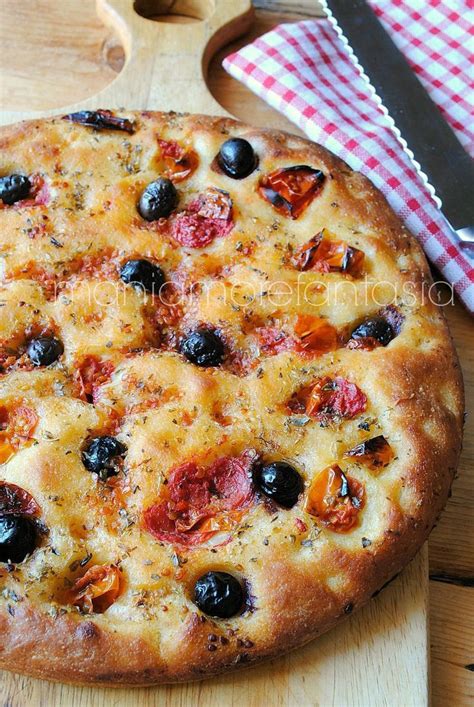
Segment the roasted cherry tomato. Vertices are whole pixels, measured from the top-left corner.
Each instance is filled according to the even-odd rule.
[[[0,464],[5,463],[20,449],[32,443],[33,433],[38,421],[38,416],[34,410],[22,404],[15,404],[8,407],[0,407]]]
[[[316,380],[312,385],[306,386],[293,395],[288,402],[288,409],[294,413],[304,413],[327,423],[352,418],[366,409],[367,398],[357,385],[341,377],[331,378],[326,376]]]
[[[356,480],[345,475],[336,463],[321,471],[312,482],[306,501],[305,510],[312,515],[318,518],[326,526],[336,532],[346,532],[355,526],[358,520],[358,514],[364,503],[364,490],[362,485]]]
[[[297,219],[321,190],[326,177],[321,170],[304,165],[278,169],[262,178],[258,189],[261,196],[267,201],[280,213],[293,219]]]
[[[191,149],[186,149],[177,142],[158,139],[158,143],[161,149],[161,158],[165,165],[164,175],[170,179],[175,183],[182,181],[191,175],[195,170],[200,162],[197,153]]]
[[[221,457],[208,467],[199,465],[193,461],[187,462],[172,470],[163,489],[162,497],[152,506],[145,511],[144,522],[146,529],[159,540],[183,545],[192,546],[210,540],[217,532],[230,530],[241,517],[241,511],[251,503],[254,497],[254,493],[251,476],[251,470],[256,459],[256,453],[252,450],[247,450],[238,457]]]
[[[322,272],[338,272],[357,277],[361,275],[364,259],[364,253],[358,249],[348,245],[345,241],[332,239],[328,238],[326,233],[323,231],[312,238],[295,252],[291,263],[300,271],[315,270]]]
[[[296,336],[298,337],[297,350],[310,355],[321,355],[337,348],[338,342],[337,330],[325,319],[311,315],[299,314],[294,329]]]
[[[108,609],[116,600],[121,590],[121,571],[114,565],[96,565],[87,570],[86,574],[77,580],[73,586],[70,593],[70,603],[80,608],[85,613],[102,613]]]
[[[387,441],[384,436],[381,435],[365,441],[345,453],[345,457],[353,458],[357,461],[361,462],[373,471],[380,471],[383,467],[387,466],[394,457],[393,451],[390,445]]]
[[[181,245],[186,247],[199,248],[207,246],[217,238],[226,236],[232,229],[234,225],[233,218],[233,205],[229,194],[225,191],[213,188],[209,188],[188,205],[186,209],[177,215],[172,228],[172,236]]]

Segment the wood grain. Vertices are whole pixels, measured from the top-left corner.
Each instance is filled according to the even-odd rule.
[[[94,92],[61,108],[64,112],[71,112],[105,106],[111,109],[119,109],[127,104],[135,109],[166,110],[171,106],[177,111],[225,115],[225,110],[213,97],[204,81],[210,57],[221,47],[232,39],[246,33],[254,16],[251,0],[134,0],[96,0],[95,9],[101,21],[116,31],[125,53],[123,68],[108,85],[98,92]],[[2,124],[56,114],[56,109],[47,106],[39,112],[30,107],[15,111],[7,93],[3,92],[3,105],[0,118]],[[186,19],[200,17],[201,21],[170,22],[165,19],[174,12]],[[34,48],[30,57],[31,65],[35,65],[40,44]],[[64,18],[60,29],[64,31]]]
[[[472,705],[474,700],[474,655],[472,639],[474,635],[473,589],[440,582],[430,582],[430,628],[432,687],[432,701],[434,706],[445,707],[449,705],[454,707]]]
[[[124,52],[117,36],[101,24],[95,14],[93,0],[62,0],[61,4],[48,0],[31,0],[26,4],[11,0],[2,0],[0,7],[0,38],[2,49],[0,56],[0,95],[3,107],[19,110],[56,108],[94,94],[109,84],[123,65]],[[472,320],[459,303],[444,307],[458,349],[465,378],[468,415],[466,425],[464,449],[452,497],[437,527],[430,538],[430,611],[432,662],[432,696],[435,707],[448,704],[461,707],[470,703],[473,696],[474,673],[464,666],[474,664],[472,647],[472,620],[474,561],[474,428],[472,412],[474,405],[474,332]],[[321,11],[314,0],[254,0],[257,11],[255,22],[247,36],[218,52],[209,66],[208,85],[213,95],[224,108],[236,116],[260,126],[270,125],[298,132],[284,117],[275,112],[222,70],[220,62],[223,56],[279,23],[317,15]],[[67,688],[13,676],[0,689],[0,704],[22,707],[29,705],[80,705],[125,704],[117,690],[107,703],[109,691],[71,691]],[[158,697],[155,691],[138,691],[134,694],[136,705],[234,704],[235,686],[226,686],[225,700],[220,686],[212,701],[203,701],[204,684],[183,689],[178,702],[174,688],[168,688]],[[285,685],[287,698],[270,704],[336,704],[332,684],[324,695],[312,695],[307,703],[291,681],[287,682],[286,662],[295,659],[285,658],[268,668],[257,668],[256,672],[267,670],[278,687]],[[339,632],[348,628],[342,627],[317,642],[329,649],[334,641],[336,653],[341,650]],[[239,704],[250,705],[258,698],[268,705],[268,694],[275,694],[268,685],[269,693],[249,691]],[[397,681],[392,694],[384,704],[401,704],[396,695],[401,681]],[[369,608],[346,625],[369,620]],[[375,608],[387,601],[383,595],[376,600]],[[342,675],[347,675],[346,665],[341,665]],[[387,591],[398,593],[396,584]],[[359,641],[367,640],[364,632],[360,634]],[[356,689],[353,700],[360,700]]]
[[[2,105],[17,110],[29,110],[55,108],[80,100],[101,90],[114,79],[121,64],[111,62],[111,47],[120,46],[119,52],[123,59],[123,52],[117,37],[100,22],[96,14],[92,0],[60,2],[48,0],[31,0],[27,3],[22,3],[17,0],[2,0],[0,29],[1,61],[1,78],[0,85]]]

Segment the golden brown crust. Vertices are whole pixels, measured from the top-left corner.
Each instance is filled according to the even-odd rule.
[[[15,362],[0,375],[0,406],[29,405],[39,417],[33,440],[0,467],[1,480],[24,487],[37,501],[49,533],[28,560],[11,568],[0,564],[0,667],[65,682],[134,685],[200,678],[274,655],[312,639],[364,604],[413,557],[428,535],[446,501],[460,451],[464,403],[460,369],[442,312],[433,304],[429,269],[420,247],[369,181],[319,145],[281,132],[258,130],[229,119],[135,112],[136,133],[99,132],[58,119],[24,123],[1,129],[1,173],[40,174],[47,184],[46,204],[1,209],[0,259],[0,346],[20,349],[27,331],[54,330],[66,348],[60,363],[33,371]],[[356,526],[348,533],[335,533],[305,511],[303,500],[290,510],[253,503],[228,543],[187,549],[156,541],[144,527],[142,513],[158,498],[163,477],[185,460],[205,457],[208,465],[221,455],[237,455],[251,447],[267,459],[288,459],[301,471],[307,491],[315,474],[336,461],[365,487],[365,503]],[[203,249],[182,248],[162,229],[137,217],[137,195],[163,170],[157,138],[178,141],[200,154],[198,170],[176,186],[185,205],[210,185],[229,191],[234,202],[234,226],[230,234]],[[291,349],[253,360],[256,327],[293,325],[297,312],[325,317],[342,337],[364,318],[393,303],[404,318],[400,334],[387,346],[368,351],[340,346],[311,360]],[[298,390],[324,375],[354,381],[368,398],[364,415],[325,426],[309,420],[300,425],[290,423],[286,403]],[[295,250],[323,229],[365,253],[365,278],[350,278],[337,273],[316,273],[324,289],[312,291],[312,302],[296,300],[299,283],[310,284],[315,273],[298,272],[287,264],[288,243]],[[180,323],[165,324],[147,299],[119,283],[117,267],[131,256],[151,258],[186,285],[199,280],[202,288],[181,303]],[[286,219],[255,193],[260,177],[278,168],[307,163],[327,175],[323,191],[297,220]],[[231,571],[246,580],[251,600],[244,614],[225,621],[205,617],[192,602],[192,583],[209,568]],[[113,419],[118,437],[127,444],[128,487],[119,501],[81,464],[80,451],[90,433],[107,429]],[[166,332],[176,326],[179,333],[201,322],[221,329],[238,356],[220,369],[199,369],[183,361]],[[120,565],[124,584],[121,594],[106,612],[84,615],[68,600],[70,585],[92,565]],[[223,141],[232,135],[248,138],[259,156],[259,169],[243,181],[232,180],[212,170],[211,163]],[[388,439],[396,457],[378,475],[343,455],[348,450],[377,434]],[[94,400],[81,398],[75,371],[87,356],[108,360],[113,370],[99,383]],[[291,296],[282,304],[261,295],[273,281],[289,285]],[[88,299],[91,286],[99,287],[100,301]],[[250,309],[244,297],[259,292]],[[230,287],[237,300],[226,298]]]

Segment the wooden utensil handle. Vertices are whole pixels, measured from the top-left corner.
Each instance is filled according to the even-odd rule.
[[[145,7],[152,13],[154,5],[164,10],[165,3],[124,0],[97,0],[97,11],[103,22],[117,30],[124,46],[126,57],[125,66],[113,83],[91,100],[113,107],[123,106],[156,110],[172,110],[196,112],[226,113],[209,92],[204,77],[209,59],[216,50],[231,39],[246,31],[252,19],[252,8],[250,0],[197,0],[192,4],[204,14],[210,10],[210,14],[200,21],[183,24],[167,22],[157,22],[140,16],[134,7]],[[174,9],[179,7],[178,3],[168,2]]]
[[[229,115],[211,95],[205,81],[205,75],[210,58],[223,45],[246,31],[252,22],[253,12],[251,0],[96,0],[96,8],[100,19],[117,33],[124,47],[126,59],[124,67],[114,81],[97,94],[75,104],[42,113],[29,111],[16,112],[4,111],[0,117],[0,122],[5,124],[19,120],[86,109],[108,108],[113,109],[121,108],[189,112],[200,112],[221,115]],[[155,21],[142,15],[157,15],[171,11],[192,14],[204,18],[198,21],[182,24],[166,21]]]

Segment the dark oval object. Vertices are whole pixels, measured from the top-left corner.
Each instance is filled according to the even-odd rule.
[[[213,617],[226,619],[234,616],[240,612],[245,602],[245,592],[240,582],[232,575],[228,573],[219,571],[210,571],[200,577],[197,581],[194,588],[194,601],[198,608],[206,614]]]
[[[257,159],[252,146],[248,141],[242,138],[232,138],[223,143],[218,154],[217,160],[220,167],[226,175],[234,179],[243,179],[253,172],[257,165]]]
[[[4,204],[9,205],[28,197],[31,189],[31,183],[27,176],[16,174],[0,177],[0,197]]]
[[[254,473],[254,482],[262,493],[280,505],[286,508],[292,508],[297,502],[299,496],[305,487],[302,478],[296,469],[286,462],[274,462],[267,465],[257,467]]]
[[[35,524],[31,519],[17,515],[5,514],[7,515],[0,515],[0,562],[5,562],[20,563],[30,554],[34,551],[37,545],[37,532]]]
[[[204,367],[216,366],[222,363],[225,353],[224,344],[218,335],[213,330],[199,329],[190,334],[181,344],[180,349],[181,353],[191,362],[199,366]]]
[[[134,259],[126,262],[122,267],[120,271],[120,278],[126,283],[143,290],[157,294],[165,281],[165,277],[162,269],[157,265],[145,259]]]
[[[132,135],[135,131],[134,124],[128,119],[115,116],[110,110],[99,110],[97,111],[80,111],[63,116],[64,120],[79,124],[99,130],[104,130],[106,129],[124,131]]]
[[[57,360],[64,350],[62,342],[54,336],[41,336],[29,341],[27,349],[27,353],[32,363],[36,366],[48,366]]]
[[[160,178],[147,185],[140,198],[138,206],[138,210],[140,214],[145,220],[150,221],[158,220],[160,218],[169,216],[173,210],[177,207],[179,198],[177,191],[172,181],[167,178]]]
[[[108,435],[104,435],[93,438],[82,452],[82,461],[87,470],[98,474],[102,481],[109,477],[118,473],[115,462],[118,457],[123,457],[127,451],[127,446],[114,437]]]
[[[350,337],[354,339],[367,338],[372,338],[379,342],[383,346],[387,346],[396,335],[390,323],[382,316],[377,315],[366,319],[354,329]]]

